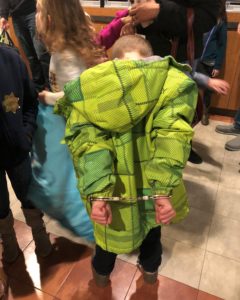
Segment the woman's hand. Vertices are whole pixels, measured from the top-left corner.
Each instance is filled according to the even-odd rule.
[[[134,5],[133,6],[129,12],[130,16],[132,16],[134,25],[145,22],[152,21],[157,17],[160,11],[160,4],[156,3],[154,0],[150,0],[152,1],[149,1]]]

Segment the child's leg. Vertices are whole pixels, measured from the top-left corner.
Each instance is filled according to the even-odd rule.
[[[14,222],[12,214],[10,210],[9,203],[9,195],[8,191],[6,178],[6,174],[4,169],[0,169],[0,232],[2,240],[3,246],[3,253],[2,257],[5,262],[14,262],[18,256],[20,251],[18,245],[15,233],[13,226]]]
[[[6,178],[6,174],[4,169],[0,169],[0,219],[4,219],[8,215],[10,210],[9,199],[9,195],[8,191]]]
[[[31,179],[31,164],[30,157],[28,157],[18,165],[14,167],[7,169],[7,173],[11,182],[13,188],[17,198],[19,199],[21,203],[23,208],[34,208],[34,207],[31,202],[27,199],[27,195],[28,189]]]
[[[161,227],[159,226],[150,230],[147,236],[142,243],[140,247],[139,263],[142,267],[144,271],[152,273],[157,271],[161,263],[162,247],[160,239],[161,237]]]
[[[96,245],[96,251],[92,261],[93,266],[97,273],[103,275],[109,275],[112,271],[114,267],[117,255],[117,254],[103,250],[100,246]]]
[[[96,245],[95,255],[94,256],[92,262],[92,267],[93,277],[97,285],[103,287],[107,286],[109,282],[109,277],[114,267],[117,255],[118,254],[113,253],[103,250],[100,246]]]
[[[31,202],[27,197],[28,188],[31,180],[31,162],[28,156],[22,163],[15,167],[8,170],[7,171],[9,177],[14,190],[17,197],[20,201],[22,205],[22,209],[26,220],[27,225],[31,226],[34,241],[36,246],[36,252],[39,256],[44,257],[50,254],[52,247],[49,238],[49,236],[46,231],[44,222],[42,218],[43,216],[42,212],[34,207],[34,206]]]

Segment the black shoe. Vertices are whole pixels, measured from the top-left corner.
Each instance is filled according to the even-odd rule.
[[[201,157],[192,149],[191,148],[190,154],[188,160],[190,162],[194,164],[201,164],[203,161]]]

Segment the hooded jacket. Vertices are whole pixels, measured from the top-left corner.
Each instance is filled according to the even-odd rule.
[[[193,117],[197,98],[197,89],[194,82],[182,72],[187,70],[188,66],[178,65],[170,56],[162,60],[154,62],[136,61],[110,61],[99,65],[83,72],[80,78],[67,84],[65,88],[65,97],[59,100],[55,107],[55,112],[62,115],[67,119],[65,139],[72,156],[78,181],[78,187],[82,197],[85,201],[89,212],[91,208],[88,197],[105,197],[109,199],[113,215],[113,222],[107,227],[94,223],[94,232],[97,244],[105,250],[116,253],[128,253],[140,245],[150,229],[159,225],[155,223],[154,203],[151,197],[155,195],[168,195],[173,193],[173,202],[178,214],[175,221],[183,218],[188,212],[185,191],[181,181],[182,171],[188,158],[193,131],[190,125]]]
[[[28,155],[31,148],[31,140],[36,126],[37,104],[38,106],[37,95],[29,79],[26,67],[20,58],[20,56],[11,48],[4,46],[0,46],[0,128],[0,168],[6,168],[17,165],[19,163]]]

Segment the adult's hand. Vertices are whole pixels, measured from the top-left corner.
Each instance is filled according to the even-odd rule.
[[[4,18],[1,18],[0,21],[0,29],[3,30],[8,30],[9,29],[9,25],[8,21]]]
[[[238,23],[237,32],[239,35],[240,33],[240,23]]]
[[[133,22],[136,24],[145,22],[149,21],[153,21],[158,15],[160,11],[160,4],[157,3],[153,0],[134,5],[133,6],[130,11],[129,13],[133,18]]]

